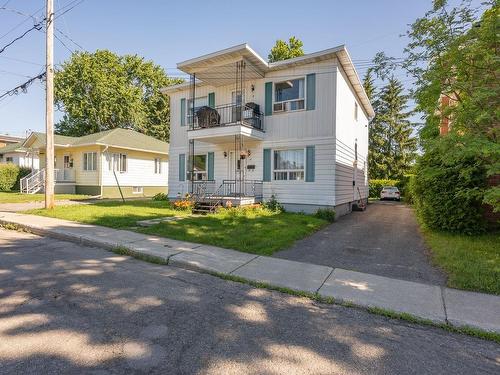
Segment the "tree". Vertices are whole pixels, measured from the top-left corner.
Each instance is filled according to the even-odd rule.
[[[155,64],[136,55],[119,56],[107,50],[99,50],[94,53],[86,52],[80,52],[74,53],[69,61],[65,62],[55,75],[55,102],[58,109],[64,112],[63,118],[56,124],[56,132],[63,135],[80,136],[111,129],[118,127],[132,129],[165,141],[169,140],[169,106],[168,97],[159,92],[161,88],[181,81],[168,78],[163,69]]]
[[[412,114],[411,110],[407,112],[408,106],[409,95],[405,94],[403,84],[392,76],[386,85],[377,94],[374,102],[375,116],[370,125],[369,146],[369,173],[371,178],[380,179],[401,179],[410,168],[416,156],[417,142],[416,138],[412,136],[414,124],[410,122],[409,118]]]
[[[285,60],[304,55],[303,46],[303,42],[294,36],[290,37],[288,42],[281,40],[277,40],[275,44],[272,48],[268,56],[269,62],[273,62]]]
[[[373,76],[372,75],[372,70],[369,68],[366,73],[363,79],[363,86],[366,93],[370,101],[374,98],[375,90],[376,89]]]

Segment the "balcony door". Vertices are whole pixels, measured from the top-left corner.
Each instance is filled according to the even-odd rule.
[[[231,100],[232,108],[232,122],[237,122],[241,121],[242,107],[244,99],[244,90],[242,91],[237,90],[239,91],[233,91],[232,94],[232,102]]]

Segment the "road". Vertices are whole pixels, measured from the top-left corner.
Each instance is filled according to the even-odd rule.
[[[147,373],[152,374],[456,374],[492,374],[500,372],[500,347],[495,343],[430,327],[395,321],[352,308],[317,303],[307,299],[255,288],[206,275],[166,266],[156,265],[118,255],[102,250],[29,234],[0,229],[0,374],[90,373],[101,374]]]
[[[429,253],[421,234],[412,208],[402,203],[385,201],[370,203],[365,212],[354,212],[341,218],[336,222],[308,237],[297,242],[290,248],[274,254],[275,257],[351,270],[394,278],[437,285],[445,285],[446,278],[444,273],[431,265]]]

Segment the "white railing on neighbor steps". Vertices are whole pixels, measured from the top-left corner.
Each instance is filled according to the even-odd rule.
[[[20,189],[21,193],[29,194],[33,194],[43,189],[44,185],[45,177],[45,168],[40,170],[36,170],[31,173],[20,180]]]

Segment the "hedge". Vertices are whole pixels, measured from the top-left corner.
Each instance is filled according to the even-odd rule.
[[[19,189],[19,180],[31,172],[31,169],[22,167],[21,168],[14,164],[0,164],[0,191],[8,191],[15,190]]]

